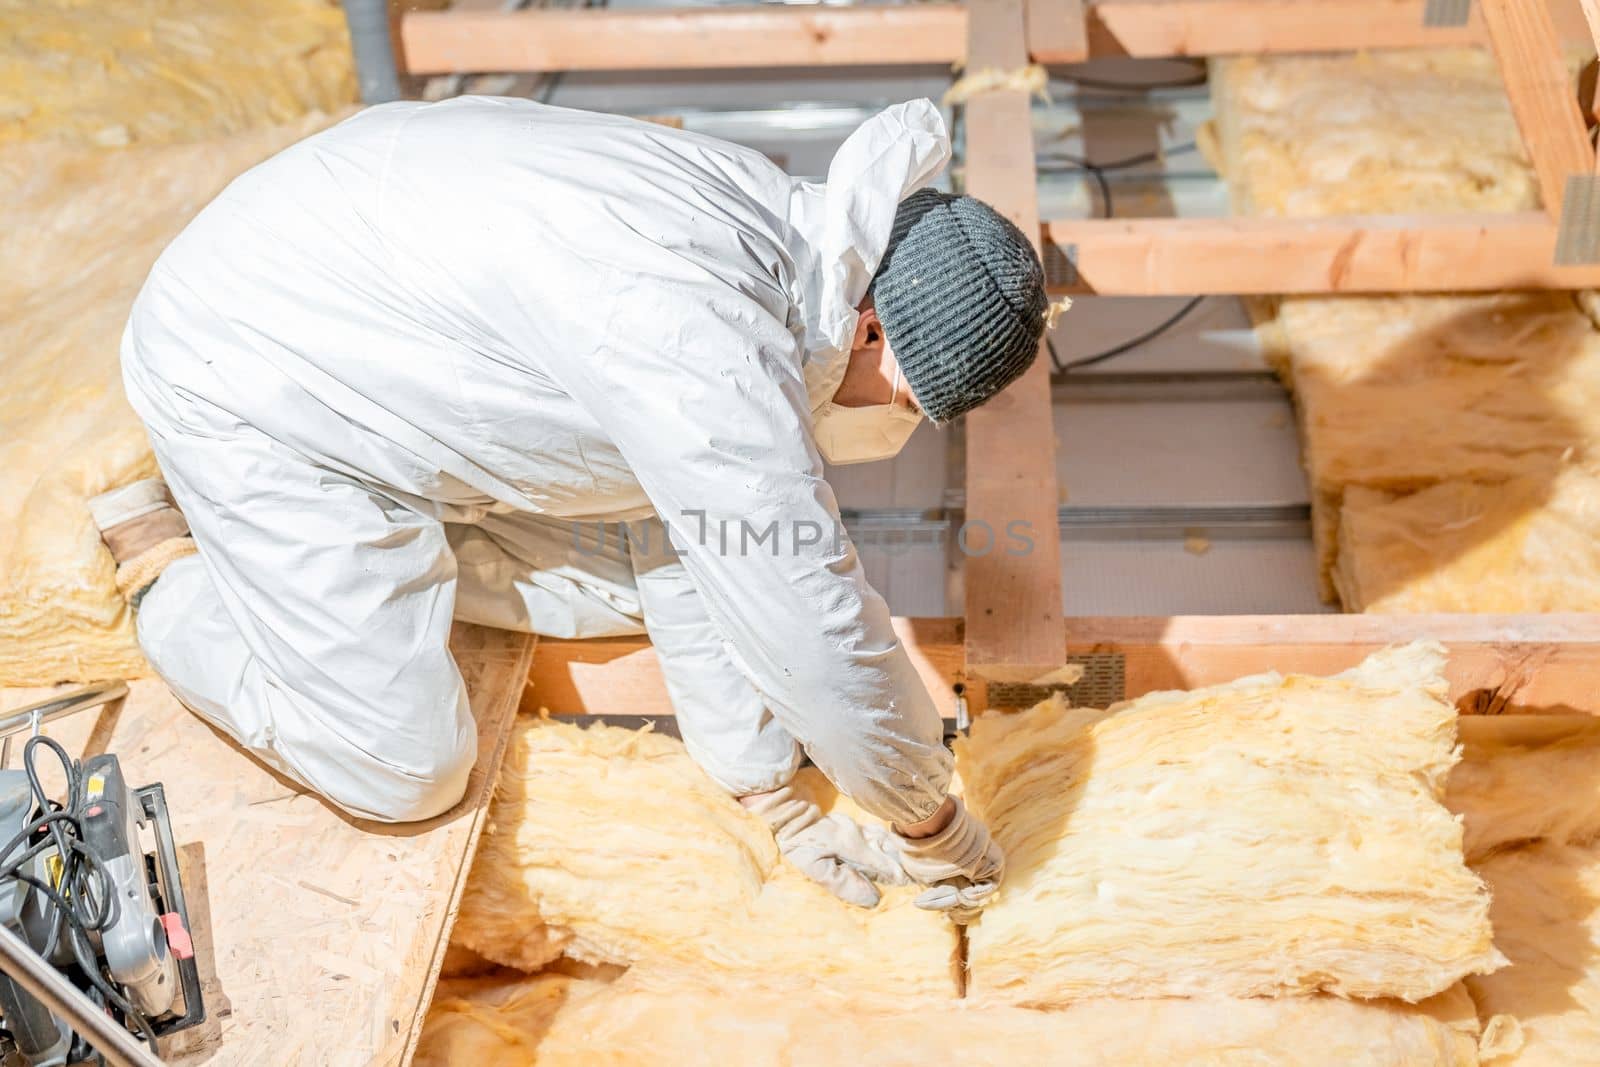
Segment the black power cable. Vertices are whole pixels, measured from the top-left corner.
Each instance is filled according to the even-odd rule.
[[[45,947],[40,954],[49,960],[64,936],[83,975],[110,1005],[134,1026],[153,1051],[156,1047],[156,1034],[148,1019],[114,987],[95,955],[90,934],[104,930],[116,920],[118,904],[112,878],[101,857],[85,846],[82,821],[87,804],[81,767],[58,742],[40,734],[29,739],[23,749],[23,763],[37,815],[0,849],[0,880],[13,879],[35,888],[49,903],[50,926]],[[44,789],[36,761],[39,748],[48,748],[60,763],[66,783],[64,804],[53,801]],[[61,861],[52,883],[27,873],[22,869],[38,855],[53,848]]]
[[[1205,298],[1203,294],[1190,299],[1176,312],[1158,325],[1137,336],[1096,354],[1062,363],[1052,340],[1047,337],[1047,343],[1055,375],[1063,375],[1072,370],[1105,362],[1143,345],[1170,330],[1190,314]]]
[[[1100,191],[1102,218],[1112,218],[1115,214],[1111,188],[1107,172],[1123,170],[1162,160],[1173,155],[1195,151],[1199,148],[1196,142],[1184,142],[1164,149],[1140,153],[1117,160],[1101,163],[1068,153],[1057,153],[1040,157],[1037,168],[1040,173],[1052,173],[1082,171],[1088,173],[1095,181]]]
[[[1145,152],[1103,163],[1095,163],[1081,157],[1059,154],[1041,159],[1039,166],[1041,173],[1056,170],[1082,170],[1095,180],[1100,192],[1103,218],[1114,218],[1114,204],[1110,183],[1106,172],[1125,169],[1161,160],[1170,155],[1197,150],[1196,142],[1186,142],[1164,150]],[[1063,375],[1069,371],[1107,361],[1143,345],[1173,328],[1192,312],[1204,300],[1202,295],[1191,299],[1174,314],[1148,331],[1096,354],[1067,362],[1062,361],[1052,339],[1045,337],[1055,376]]]

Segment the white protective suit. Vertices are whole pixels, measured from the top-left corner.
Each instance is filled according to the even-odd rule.
[[[835,156],[826,186],[795,181],[755,151],[655,125],[497,98],[377,106],[284,152],[235,180],[162,255],[136,302],[123,345],[124,381],[201,553],[173,565],[143,601],[138,622],[143,650],[179,696],[258,755],[358,815],[391,820],[429,817],[458,799],[476,753],[464,688],[446,645],[451,617],[572,638],[649,630],[692,754],[729,791],[751,793],[784,783],[805,750],[837,785],[874,815],[909,823],[932,814],[948,789],[949,763],[937,714],[843,530],[813,442],[812,418],[842,377],[861,299],[886,246],[898,201],[937,174],[950,154],[940,115],[927,100],[893,107],[861,126]]]

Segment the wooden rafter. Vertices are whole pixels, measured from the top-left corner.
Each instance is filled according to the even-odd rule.
[[[1025,13],[1028,54],[1037,63],[1077,63],[1089,57],[1085,0],[1025,0]]]
[[[965,55],[966,12],[960,4],[931,3],[912,6],[861,8],[794,8],[779,6],[618,11],[545,9],[484,12],[423,11],[406,13],[400,22],[404,69],[413,74],[489,71],[630,70],[717,69],[792,66],[820,67],[881,64],[952,64]]]
[[[1591,41],[1600,51],[1600,0],[1580,0],[1580,8],[1591,37]]]
[[[1059,505],[1047,358],[1038,358],[1026,374],[999,396],[966,417],[966,539],[963,565],[968,669],[979,682],[1030,679],[1060,665],[1062,596],[1057,510]],[[1029,94],[1015,89],[980,93],[966,102],[966,191],[989,202],[1031,236],[1040,233]],[[970,0],[969,67],[1014,70],[1027,64],[1023,0]]]
[[[1545,210],[1554,218],[1560,215],[1568,178],[1593,173],[1595,159],[1574,87],[1571,83],[1550,12],[1543,0],[1478,0],[1497,57],[1511,107],[1537,177]]]
[[[1373,48],[1449,47],[1482,44],[1487,40],[1475,3],[1465,26],[1432,26],[1425,20],[1426,0],[1142,0],[1102,0],[1089,7],[1088,42],[1091,55],[1147,58],[1325,51],[1351,51]],[[1573,19],[1562,18],[1563,29],[1573,31]]]
[[[1155,690],[1212,685],[1268,669],[1324,674],[1346,669],[1379,648],[1420,639],[1441,641],[1448,648],[1451,698],[1466,711],[1600,713],[1600,692],[1592,682],[1600,668],[1600,627],[1592,615],[1527,615],[1523,616],[1459,615],[1390,616],[1368,615],[1065,618],[1060,656],[1122,653],[1126,694],[1129,699]],[[674,714],[654,652],[644,637],[578,641],[541,640],[523,709],[567,713],[663,716]],[[955,686],[963,681],[963,627],[960,619],[943,618],[895,619],[896,628],[945,717],[955,715]]]
[[[962,4],[937,3],[830,8],[755,6],[642,10],[411,11],[401,15],[402,63],[410,74],[575,70],[712,69],[801,66],[945,64],[965,61],[968,13]],[[1477,3],[1466,26],[1429,26],[1423,18],[1427,0],[1098,0],[1028,0],[1029,42],[1033,58],[1046,63],[1112,55],[1151,58],[1485,44],[1488,40]],[[1550,0],[1555,30],[1562,41],[1587,41],[1587,28],[1577,0]],[[1083,24],[1083,49],[1078,45],[1078,25]]]
[[[1468,291],[1527,288],[1583,288],[1600,286],[1600,266],[1554,266],[1557,226],[1542,211],[1497,215],[1425,216],[1358,216],[1299,219],[1266,218],[1066,220],[1049,222],[1044,229],[1052,248],[1046,258],[1052,292],[1114,295],[1353,293]]]

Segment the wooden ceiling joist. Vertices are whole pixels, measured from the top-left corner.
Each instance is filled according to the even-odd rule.
[[[966,12],[961,4],[932,3],[909,6],[847,8],[766,6],[615,11],[605,9],[497,11],[418,11],[402,15],[400,36],[405,70],[416,75],[474,72],[717,69],[773,67],[822,67],[885,64],[953,64],[965,55]]]
[[[421,75],[446,73],[955,64],[966,59],[967,9],[960,3],[928,3],[902,6],[816,7],[757,6],[632,10],[411,11],[401,15],[402,62],[407,73]],[[1111,56],[1154,58],[1487,44],[1488,38],[1479,3],[1473,3],[1465,25],[1430,25],[1427,0],[1098,0],[1027,0],[1029,51],[1034,62],[1061,63]],[[1586,42],[1589,33],[1578,0],[1548,0],[1554,30],[1562,41]]]
[[[1498,215],[1428,216],[1357,216],[1304,219],[1265,218],[1062,220],[1046,224],[1048,279],[1052,293],[1118,295],[1297,294],[1472,291],[1530,288],[1586,288],[1600,286],[1600,265],[1556,266],[1553,258],[1559,229],[1543,211]]]
[[[1078,63],[1090,58],[1084,0],[1025,0],[1025,15],[1028,53],[1036,63]]]
[[[967,667],[975,682],[1030,680],[1060,666],[1063,635],[1057,477],[1048,358],[1037,358],[1027,373],[995,399],[966,416],[966,537],[963,541]],[[965,103],[966,143],[965,191],[987,201],[1030,235],[1040,234],[1030,96],[1025,89],[1002,89],[976,94]],[[969,49],[973,69],[1015,70],[1027,64],[1023,0],[970,0]]]
[[[1147,58],[1324,51],[1353,51],[1371,48],[1447,47],[1484,44],[1487,38],[1475,3],[1464,26],[1429,25],[1425,0],[1152,0],[1102,0],[1089,6],[1087,33],[1090,55],[1097,57],[1121,56]],[[1043,55],[1040,61],[1055,62],[1051,56]]]
[[[1600,713],[1600,695],[1592,681],[1600,667],[1600,635],[1593,615],[1360,615],[1065,618],[1058,660],[1097,654],[1121,654],[1124,695],[1130,699],[1152,691],[1214,685],[1268,669],[1327,675],[1356,665],[1367,655],[1387,646],[1417,640],[1440,641],[1449,649],[1450,698],[1466,711],[1493,712]],[[674,715],[655,653],[645,636],[568,641],[541,640],[524,698],[524,711],[547,709],[553,713],[659,717]],[[963,623],[957,618],[895,618],[895,628],[945,718],[956,716],[954,687],[963,682]]]
[[[1592,174],[1595,155],[1548,7],[1537,0],[1479,0],[1473,8],[1482,12],[1522,139],[1535,171],[1546,211],[1553,217],[1559,217],[1568,176]]]

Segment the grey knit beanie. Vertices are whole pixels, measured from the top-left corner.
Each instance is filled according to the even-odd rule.
[[[869,289],[892,350],[920,407],[934,422],[945,423],[986,402],[1021,375],[1036,357],[1048,307],[1042,266],[1027,237],[1015,225],[978,199],[922,189],[899,204],[888,248]]]

